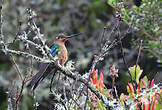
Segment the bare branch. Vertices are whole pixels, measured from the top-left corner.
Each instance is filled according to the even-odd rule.
[[[18,66],[15,60],[12,55],[10,55],[14,64],[15,69],[17,72],[22,82],[23,78],[20,71]]]

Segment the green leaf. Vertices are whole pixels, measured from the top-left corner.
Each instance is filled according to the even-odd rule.
[[[107,89],[106,89],[99,91],[107,97],[110,97],[110,95]]]
[[[139,83],[139,79],[142,73],[144,71],[140,69],[140,66],[139,65],[136,66],[135,64],[134,66],[129,68],[129,70],[132,76],[132,78],[134,80],[136,79],[136,82],[137,84]],[[135,76],[135,73],[136,73],[136,76]],[[135,78],[136,77],[136,78]]]
[[[106,109],[101,101],[100,101],[98,98],[97,103],[99,110],[106,110]]]
[[[116,0],[107,0],[108,4],[112,6],[115,6],[116,5],[118,1]]]
[[[94,108],[93,107],[92,101],[91,103],[88,99],[87,103],[90,108]]]
[[[158,101],[155,106],[155,110],[161,110],[162,108],[162,103],[161,105],[162,100],[161,96],[162,98],[162,94],[161,92],[160,97],[158,97]]]

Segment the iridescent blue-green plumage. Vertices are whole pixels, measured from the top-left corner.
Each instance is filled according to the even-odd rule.
[[[58,44],[54,44],[51,49],[50,52],[52,56],[56,56],[55,55],[59,48]]]

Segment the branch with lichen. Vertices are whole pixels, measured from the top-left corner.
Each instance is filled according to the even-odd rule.
[[[30,53],[26,51],[10,49],[8,45],[11,45],[11,43],[6,43],[4,42],[4,38],[2,34],[2,12],[1,15],[1,41],[4,46],[1,50],[7,54],[17,55],[24,56],[26,58],[30,57],[30,58],[34,59],[39,62],[47,63],[51,63],[55,65],[53,66],[63,73],[66,76],[73,79],[74,80],[76,80],[84,84],[101,100],[102,100],[105,105],[110,106],[109,103],[109,99],[108,99],[103,95],[95,88],[93,87],[89,81],[88,75],[89,77],[89,75],[85,74],[82,76],[78,74],[76,74],[67,69],[68,68],[63,67],[55,62],[55,59],[51,56],[49,52],[49,48],[44,39],[43,38],[43,34],[40,33],[40,30],[36,25],[35,21],[33,20],[35,15],[35,13],[29,9],[28,8],[29,18],[30,19],[28,23],[28,24],[35,33],[35,37],[32,38],[35,39],[39,39],[41,43],[41,44],[34,43],[33,41],[28,39],[29,33],[31,32],[26,32],[24,31],[20,36],[20,34],[15,37],[16,40],[20,40],[21,41],[26,45],[28,46],[29,45],[42,52],[42,55],[46,57],[40,57],[31,53]],[[18,102],[20,98],[25,84],[22,81],[22,88],[16,102],[18,103]],[[110,47],[105,50],[107,50],[111,48],[115,45],[116,45],[116,41],[115,43],[114,41]],[[95,62],[96,63],[100,60],[101,54],[97,58]],[[94,66],[92,67],[95,67],[95,63]],[[89,74],[91,72],[87,73]]]

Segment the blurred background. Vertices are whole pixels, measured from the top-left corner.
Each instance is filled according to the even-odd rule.
[[[115,22],[114,11],[112,7],[104,0],[3,0],[3,33],[5,37],[5,41],[8,42],[12,41],[16,35],[19,22],[21,22],[21,30],[26,31],[28,26],[27,23],[27,9],[30,8],[34,10],[37,14],[36,19],[37,26],[41,28],[41,33],[43,33],[45,38],[50,46],[51,46],[56,35],[60,33],[64,33],[67,35],[78,33],[84,33],[79,37],[71,40],[66,43],[66,45],[69,51],[69,60],[75,61],[75,66],[77,70],[80,74],[83,74],[89,70],[91,66],[93,59],[94,54],[97,54],[100,50],[101,39],[101,35],[105,26],[108,26],[109,28],[106,32],[106,36],[110,38],[110,43],[116,38],[109,35]],[[108,87],[106,88],[111,88],[111,78],[108,77],[110,67],[114,64],[119,70],[119,76],[116,81],[117,90],[119,94],[123,92],[126,93],[126,85],[130,80],[127,71],[127,69],[123,62],[122,56],[119,44],[110,50],[108,55],[106,55],[104,61],[98,63],[96,69],[99,69],[99,72],[103,72],[104,76],[104,84]],[[1,51],[0,54],[0,110],[4,110],[7,109],[7,92],[10,86],[14,81],[18,80],[18,77],[14,67],[10,56],[6,55]],[[158,58],[154,55],[147,51],[142,51],[139,61],[139,65],[143,71],[142,77],[146,75],[150,79],[155,78],[158,83],[162,78],[162,65]],[[139,32],[131,30],[126,36],[126,37],[122,40],[126,59],[129,67],[135,65],[138,53],[138,46],[140,38],[143,34]],[[50,80],[46,79],[44,83],[40,85],[36,91],[37,99],[40,103],[39,110],[47,109],[49,104],[48,99],[48,94],[49,90],[43,88],[49,85]],[[19,67],[22,74],[25,75],[29,65],[30,60],[20,56],[14,56],[15,60]],[[23,110],[33,110],[32,106],[33,100],[28,94],[26,90],[24,90],[22,99],[21,104],[24,108]],[[18,50],[22,50],[26,47],[18,41],[10,47]],[[37,72],[39,64],[39,62],[33,61],[33,73]],[[125,32],[128,30],[128,26],[124,22],[121,25],[121,32]],[[129,1],[131,6],[133,3],[133,1]],[[14,83],[22,83],[18,81]]]

